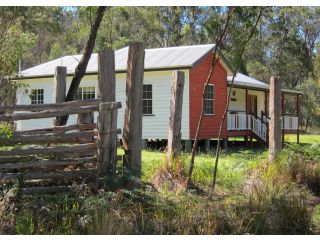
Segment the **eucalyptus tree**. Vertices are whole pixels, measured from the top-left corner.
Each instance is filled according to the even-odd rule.
[[[18,72],[19,66],[19,60],[24,53],[31,47],[35,39],[35,37],[32,33],[24,32],[22,27],[23,21],[22,13],[24,8],[18,7],[1,7],[0,10],[0,105],[7,104],[11,104],[15,102],[15,96],[18,85],[14,82],[10,81],[10,77]]]

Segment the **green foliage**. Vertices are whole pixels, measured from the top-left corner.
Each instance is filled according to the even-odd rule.
[[[19,234],[25,235],[29,235],[33,234],[35,230],[34,227],[33,214],[28,211],[24,211],[19,215],[17,216],[16,221],[15,227],[16,229],[16,233]]]
[[[271,74],[278,74],[284,80],[283,88],[295,88],[299,85],[307,87],[303,91],[313,93],[308,86],[308,78],[315,85],[319,77],[319,40],[320,36],[319,23],[320,7],[264,7],[263,12],[263,18],[259,23],[252,40],[247,44],[243,57],[239,58],[240,43],[246,40],[258,14],[259,8],[255,7],[234,7],[230,23],[222,50],[232,66],[240,66],[240,71],[267,82]],[[23,69],[63,56],[83,52],[90,29],[94,19],[97,7],[1,7],[0,12],[1,25],[0,30],[0,101],[8,94],[13,102],[15,89],[3,80],[3,76],[9,76],[18,71],[19,58]],[[95,51],[107,48],[118,49],[128,45],[130,41],[140,41],[144,43],[146,48],[195,44],[213,43],[225,20],[226,7],[197,7],[167,6],[165,7],[109,7],[102,21],[96,42]],[[305,123],[309,121],[311,126],[317,124],[318,120],[318,110],[317,95],[311,94],[305,94],[302,103],[302,110]]]
[[[320,101],[319,103],[320,95],[320,82],[314,81],[313,79],[309,79],[302,83],[299,87],[299,88],[303,93],[307,93],[308,94],[303,94],[302,97],[303,107],[301,112],[304,119],[305,130],[307,131],[307,130],[310,125],[314,125],[315,126],[320,127]]]
[[[13,136],[13,132],[11,128],[6,125],[4,125],[0,124],[0,139],[4,139],[8,140]]]

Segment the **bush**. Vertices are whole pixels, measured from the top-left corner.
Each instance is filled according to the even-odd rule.
[[[291,179],[299,184],[302,184],[308,186],[312,192],[318,196],[320,195],[320,144],[313,144],[309,146],[294,145],[288,146],[284,151],[287,159],[286,164],[283,164],[282,168],[286,175],[291,177]]]
[[[249,201],[246,209],[242,209],[244,221],[248,223],[248,232],[254,234],[306,234],[310,233],[311,225],[311,214],[308,210],[306,205],[307,193],[302,191],[299,191],[295,185],[289,186],[280,186],[274,185],[264,182],[265,183],[256,184],[253,188],[253,190],[249,196]]]

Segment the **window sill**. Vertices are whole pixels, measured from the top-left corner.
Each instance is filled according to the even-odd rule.
[[[213,117],[216,115],[214,114],[204,114],[204,116]]]
[[[155,114],[143,114],[143,116],[155,116]]]

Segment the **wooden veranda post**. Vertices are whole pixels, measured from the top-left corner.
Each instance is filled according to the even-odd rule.
[[[248,139],[249,131],[248,129],[249,125],[248,121],[250,120],[251,122],[251,115],[249,119],[248,117],[249,112],[248,109],[248,88],[246,88],[245,91],[245,105],[246,121],[246,131],[245,142],[247,147],[249,146]],[[252,126],[251,124],[250,126]]]
[[[168,137],[167,156],[168,160],[176,157],[180,153],[181,149],[181,129],[182,109],[183,101],[184,79],[184,71],[175,71],[172,76],[171,87],[170,114],[168,132]]]
[[[116,102],[116,92],[115,69],[115,60],[114,51],[110,49],[107,50],[101,51],[98,54],[98,86],[99,84],[98,93],[98,98],[104,102]],[[110,133],[110,140],[111,138],[110,146],[108,162],[105,163],[106,167],[108,170],[108,174],[114,174],[116,169],[116,165],[117,145],[117,133],[118,132],[114,131]],[[113,113],[111,121],[116,122],[117,114]]]
[[[56,103],[60,103],[64,102],[66,93],[66,84],[67,68],[62,66],[57,66],[56,68],[53,83],[54,81],[54,87],[53,98],[55,102]],[[55,118],[54,125],[56,125],[57,118],[56,120]]]
[[[141,175],[141,154],[142,146],[141,142],[142,136],[142,106],[143,86],[144,64],[144,58],[145,54],[144,47],[142,43],[131,43],[129,46],[128,59],[127,66],[126,89],[126,100],[125,115],[123,131],[123,137],[122,139],[125,152],[124,160],[125,164],[132,173],[138,177],[142,176]]]
[[[281,142],[281,79],[278,77],[271,77],[270,79],[269,112],[270,119],[269,124],[269,161],[274,161],[276,155],[281,148],[282,143]]]
[[[298,94],[297,95],[296,103],[297,115],[298,119],[297,134],[297,143],[301,142],[299,140],[300,122],[300,116],[301,118],[300,109],[300,96],[302,95]]]
[[[97,125],[98,130],[97,147],[98,172],[100,177],[103,176],[113,174],[115,171],[116,156],[114,153],[116,150],[117,139],[113,136],[117,131],[117,116],[118,110],[121,106],[121,103],[113,102],[108,103],[100,103],[99,108],[99,113]]]
[[[285,103],[284,105],[285,101],[284,102],[285,98],[285,94],[283,93],[281,93],[281,113],[282,119],[281,117],[282,121],[281,127],[282,145],[285,141],[285,127],[284,129],[285,125]]]

